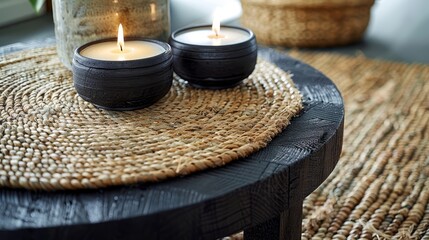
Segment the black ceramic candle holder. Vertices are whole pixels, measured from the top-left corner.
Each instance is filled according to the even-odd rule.
[[[136,38],[129,38],[125,41],[138,40],[146,41],[158,44],[166,51],[153,57],[134,60],[114,61],[99,60],[86,57],[80,54],[81,51],[92,44],[108,41],[116,41],[116,39],[105,39],[88,43],[76,49],[74,55],[72,67],[74,84],[76,90],[82,98],[100,108],[108,110],[133,110],[143,108],[151,105],[166,95],[171,87],[173,78],[173,70],[172,66],[173,60],[171,47],[166,43],[155,40]]]
[[[257,45],[254,33],[247,29],[238,27],[225,26],[229,28],[239,29],[248,33],[250,37],[246,40],[236,44],[216,46],[208,45],[198,45],[181,42],[176,37],[184,31],[188,31],[194,28],[211,28],[211,26],[195,26],[197,27],[186,28],[178,30],[171,35],[169,42],[172,48],[174,61],[174,69],[175,73],[188,82],[191,86],[199,88],[220,89],[233,87],[237,85],[254,71],[257,59]]]

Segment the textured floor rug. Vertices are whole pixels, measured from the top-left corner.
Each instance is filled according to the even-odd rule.
[[[369,60],[364,57],[348,57],[339,55],[291,51],[290,55],[307,63],[320,70],[334,81],[344,96],[346,113],[343,152],[338,165],[327,180],[315,191],[305,199],[303,209],[302,239],[429,239],[429,102],[429,65],[404,64],[375,60]],[[231,237],[240,240],[242,234]]]

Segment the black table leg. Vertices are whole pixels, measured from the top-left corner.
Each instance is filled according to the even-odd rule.
[[[301,201],[291,202],[290,205],[289,210],[287,211],[285,215],[282,219],[283,221],[281,226],[283,227],[283,231],[281,231],[284,235],[279,238],[279,239],[290,240],[297,240],[301,239],[302,219],[302,210],[303,200],[299,200]]]
[[[283,212],[280,216],[267,221],[259,225],[249,229],[244,230],[244,240],[259,240],[263,239],[272,240],[297,240],[301,239],[302,215],[302,200],[291,204],[289,210]]]

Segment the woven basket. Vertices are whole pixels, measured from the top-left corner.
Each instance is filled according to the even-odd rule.
[[[370,15],[370,8],[374,4],[374,0],[241,0],[243,9],[243,14],[241,20],[243,25],[253,30],[259,42],[264,44],[294,47],[324,47],[349,44],[358,41],[362,38],[369,21]]]

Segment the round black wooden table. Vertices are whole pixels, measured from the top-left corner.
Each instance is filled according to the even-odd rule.
[[[223,167],[209,170],[159,183],[110,188],[98,190],[45,192],[33,192],[25,190],[0,189],[0,239],[63,239],[71,239],[87,240],[100,239],[216,239],[244,230],[244,239],[301,239],[302,200],[323,182],[333,169],[339,158],[342,146],[344,111],[342,97],[334,84],[321,73],[309,66],[271,49],[261,48],[259,52],[260,56],[293,73],[293,78],[304,97],[304,109],[299,117],[294,118],[291,124],[264,149],[243,160],[238,160]]]

